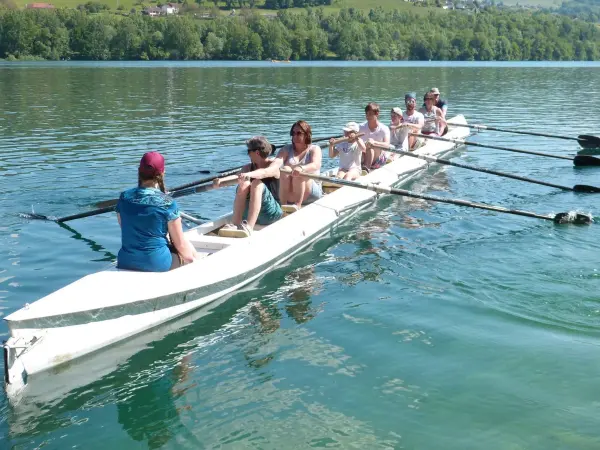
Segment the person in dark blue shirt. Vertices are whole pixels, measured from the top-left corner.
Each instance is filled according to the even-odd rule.
[[[138,172],[138,186],[121,193],[116,209],[122,236],[122,245],[117,258],[117,268],[151,272],[165,272],[194,261],[196,254],[194,247],[184,236],[179,210],[175,201],[165,193],[164,179],[165,165],[163,156],[156,152],[147,152],[141,160]]]

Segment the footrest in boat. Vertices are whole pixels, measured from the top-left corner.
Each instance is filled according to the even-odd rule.
[[[248,232],[246,230],[240,229],[220,229],[218,234],[220,237],[237,238],[246,238],[250,236]]]
[[[294,204],[290,205],[283,205],[281,206],[282,210],[285,214],[291,214],[297,211],[298,211],[298,207]]]

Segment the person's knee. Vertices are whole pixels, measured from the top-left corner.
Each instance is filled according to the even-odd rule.
[[[238,185],[238,188],[237,193],[239,194],[243,193],[247,193],[249,189],[251,186],[251,182],[247,180],[245,180]]]

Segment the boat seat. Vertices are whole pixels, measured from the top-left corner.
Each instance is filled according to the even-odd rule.
[[[230,246],[233,242],[231,238],[209,235],[196,235],[188,238],[194,247],[199,248],[219,250]]]

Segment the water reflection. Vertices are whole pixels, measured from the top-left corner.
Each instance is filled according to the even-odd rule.
[[[184,385],[188,379],[190,370],[190,356],[184,356],[174,368],[167,369],[167,373],[160,373],[152,380],[136,388],[120,392],[116,400],[118,422],[132,439],[139,442],[146,442],[150,449],[160,448],[178,434],[183,427],[179,417],[179,411],[174,402],[185,393],[186,389]],[[130,370],[145,370],[145,365],[137,367],[129,363]]]
[[[222,328],[232,318],[241,303],[232,299],[221,305],[223,300],[175,321],[163,325],[89,357],[85,357],[50,372],[31,377],[22,398],[9,409],[8,420],[10,436],[18,442],[22,439],[45,435],[59,429],[72,426],[71,420],[88,410],[104,407],[109,404],[117,404],[118,422],[132,439],[141,442],[146,442],[149,448],[159,448],[179,433],[183,427],[180,421],[176,402],[190,386],[190,376],[193,370],[189,356],[197,347],[198,340]]]

